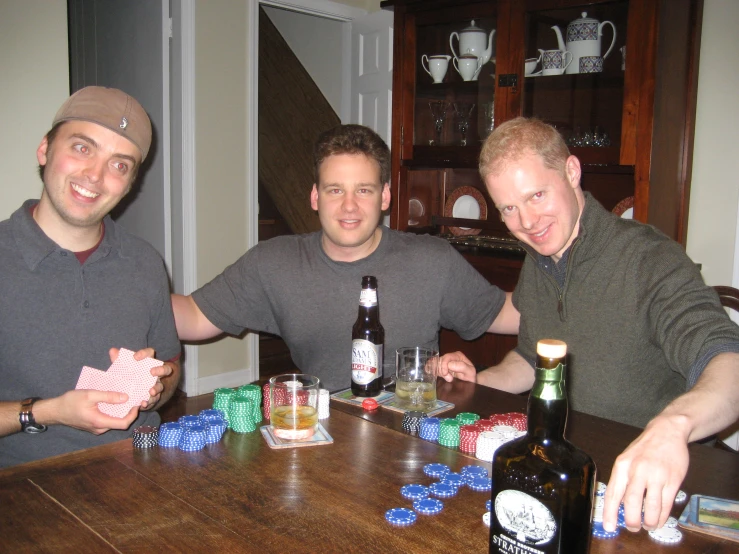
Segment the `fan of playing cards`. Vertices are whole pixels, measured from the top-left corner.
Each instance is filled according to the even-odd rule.
[[[163,365],[163,362],[152,358],[146,358],[139,361],[135,360],[133,351],[121,348],[117,358],[105,372],[88,366],[83,367],[75,389],[122,392],[128,395],[128,400],[121,404],[111,404],[102,402],[98,404],[100,411],[111,416],[121,418],[125,417],[134,406],[140,406],[141,402],[149,399],[149,391],[154,385],[157,378],[151,375],[151,369]]]

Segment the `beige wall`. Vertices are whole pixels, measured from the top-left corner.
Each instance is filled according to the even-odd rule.
[[[247,250],[247,226],[252,208],[247,201],[247,188],[257,183],[247,183],[246,176],[245,153],[247,146],[247,100],[245,71],[248,52],[246,39],[247,19],[246,2],[235,2],[231,0],[210,0],[195,3],[195,98],[196,182],[197,244],[197,285],[205,284]],[[198,375],[199,379],[227,372],[245,369],[249,359],[247,342],[232,338],[227,338],[213,344],[199,347]]]
[[[35,152],[44,134],[49,130],[54,114],[69,94],[69,77],[66,0],[0,0],[0,120],[3,131],[0,135],[0,165],[3,169],[3,182],[0,186],[0,220],[4,220],[26,199],[40,197],[41,183],[36,170],[37,164]]]
[[[739,33],[735,30],[739,19],[739,3],[735,0],[705,0],[704,6],[693,166],[688,229],[687,251],[693,260],[702,264],[702,273],[707,283],[713,285],[728,285],[732,283],[736,255],[737,217],[739,202],[739,117],[737,94],[739,88]]]

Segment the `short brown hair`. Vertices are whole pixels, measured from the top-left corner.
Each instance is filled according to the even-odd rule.
[[[495,129],[485,141],[480,154],[479,165],[479,171],[483,181],[489,174],[499,174],[507,163],[515,161],[528,154],[534,154],[540,157],[547,168],[560,172],[565,176],[565,164],[570,155],[569,149],[560,133],[552,126],[534,118],[517,117],[504,123]]]
[[[380,180],[383,185],[390,182],[390,152],[388,146],[378,134],[369,128],[358,124],[347,124],[337,126],[322,133],[318,138],[313,150],[315,183],[319,184],[319,169],[324,160],[332,155],[349,154],[362,154],[377,162],[380,172]]]

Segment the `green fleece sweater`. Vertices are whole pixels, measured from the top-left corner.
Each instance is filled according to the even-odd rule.
[[[536,342],[543,338],[561,339],[568,344],[567,388],[572,409],[642,427],[672,400],[693,385],[709,360],[720,351],[739,351],[739,328],[728,318],[712,288],[705,285],[698,269],[679,245],[651,226],[620,218],[607,211],[588,193],[581,218],[579,234],[570,249],[564,285],[561,289],[554,278],[539,267],[537,255],[530,247],[512,300],[521,314],[518,350],[527,360],[534,361]]]

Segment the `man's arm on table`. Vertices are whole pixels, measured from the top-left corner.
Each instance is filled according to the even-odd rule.
[[[501,310],[487,331],[488,333],[509,334],[514,335],[518,334],[520,318],[520,315],[518,311],[512,304],[512,292],[506,292],[506,300]]]
[[[623,500],[627,529],[638,530],[642,527],[641,517],[642,502],[644,502],[644,527],[650,530],[664,525],[670,513],[675,496],[687,472],[689,462],[688,443],[710,436],[726,428],[739,418],[739,353],[721,353],[711,360],[692,389],[674,400],[646,426],[644,430],[615,461],[606,493],[603,519],[604,529],[615,530],[619,503]]]
[[[171,298],[172,304],[178,336],[182,340],[202,340],[214,337],[224,332],[210,322],[197,305],[191,295],[185,296],[177,294],[173,294]]]
[[[473,382],[508,392],[517,394],[530,390],[534,382],[534,371],[532,366],[514,350],[509,352],[499,364],[486,369],[478,373],[470,360],[461,351],[442,355],[440,366],[440,376],[451,382],[455,377],[459,379]]]

